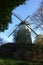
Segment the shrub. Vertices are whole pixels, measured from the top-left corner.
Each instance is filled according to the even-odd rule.
[[[18,62],[17,65],[29,65],[28,62]]]

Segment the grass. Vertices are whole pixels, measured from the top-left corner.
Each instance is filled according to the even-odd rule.
[[[0,58],[0,65],[43,65],[43,63],[39,62],[34,62],[26,61],[14,60],[10,59]]]

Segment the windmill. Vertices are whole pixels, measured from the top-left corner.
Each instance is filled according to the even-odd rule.
[[[27,28],[26,31],[27,31],[28,28],[29,33],[28,33],[28,39],[31,40],[30,32],[29,29],[34,32],[33,33],[37,36],[39,35],[30,27],[29,23],[27,23],[26,19],[29,17],[31,18],[30,16],[28,16],[23,20],[17,16],[16,14],[12,13],[16,17],[22,22],[15,26],[18,26],[10,34],[8,37],[10,37],[16,31],[17,28],[19,32],[19,29],[22,29],[23,32],[23,29],[21,27],[26,26]],[[18,29],[18,28],[20,28]],[[24,32],[25,33],[25,32]],[[29,38],[30,38],[30,39]],[[28,42],[29,42],[29,41]]]

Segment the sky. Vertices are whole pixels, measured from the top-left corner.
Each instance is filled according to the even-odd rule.
[[[41,1],[42,0],[27,0],[26,5],[21,5],[18,7],[14,9],[13,10],[12,12],[16,14],[18,15],[16,16],[19,16],[23,21],[28,15],[32,15],[38,8]],[[8,30],[3,31],[5,32],[0,32],[0,38],[2,38],[6,41],[8,42],[12,42],[13,40],[13,35],[11,35],[8,39],[8,35],[17,27],[15,25],[20,23],[20,20],[19,20],[12,14],[11,18],[12,16],[12,22],[13,23],[9,24]],[[32,36],[32,40],[33,42],[33,38]],[[40,33],[39,31],[38,33]]]

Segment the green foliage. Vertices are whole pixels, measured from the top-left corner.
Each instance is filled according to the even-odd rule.
[[[28,62],[18,62],[17,65],[29,65]]]
[[[3,31],[8,28],[8,23],[11,23],[11,11],[20,5],[21,5],[27,0],[0,0],[0,31]]]
[[[38,62],[30,61],[23,61],[17,60],[19,61],[15,60],[9,59],[0,58],[0,65],[43,65],[43,62],[39,62],[37,61]]]
[[[35,40],[34,43],[39,45],[43,44],[43,35],[38,35]]]

